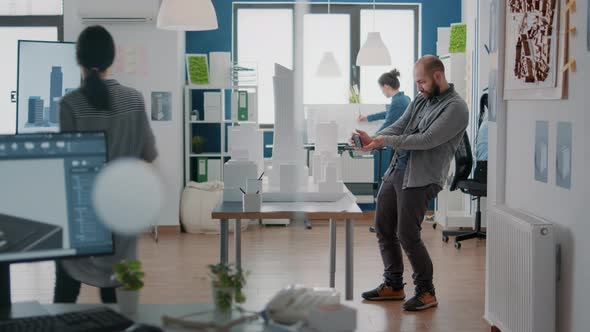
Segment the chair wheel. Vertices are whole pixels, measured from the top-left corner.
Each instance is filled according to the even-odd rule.
[[[433,223],[432,226],[433,229],[436,229],[437,227],[437,223]]]
[[[443,242],[447,243],[449,240],[449,236],[445,235],[443,235],[442,240]]]
[[[455,242],[454,246],[455,246],[456,249],[460,249],[461,247],[461,243],[459,242]]]

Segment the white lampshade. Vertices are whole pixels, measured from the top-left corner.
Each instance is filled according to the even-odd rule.
[[[192,31],[216,30],[218,27],[216,12],[211,0],[163,0],[159,10],[157,21],[157,28],[167,30]]]
[[[333,52],[325,52],[322,57],[316,73],[317,76],[322,77],[337,77],[341,76],[341,71]]]
[[[367,38],[367,39],[359,51],[357,57],[356,66],[380,66],[391,65],[391,56],[384,43],[379,32],[369,32]]]

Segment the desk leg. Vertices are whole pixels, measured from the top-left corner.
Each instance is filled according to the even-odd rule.
[[[329,244],[330,256],[330,260],[329,265],[330,263],[329,287],[334,288],[335,286],[336,261],[336,222],[334,219],[330,219],[329,222],[330,237]]]
[[[346,219],[346,235],[345,253],[346,257],[345,270],[345,282],[346,286],[345,291],[345,300],[353,300],[353,288],[354,282],[353,278],[354,266],[353,262],[354,258],[353,248],[354,236],[354,221],[350,219]]]
[[[241,219],[236,219],[235,222],[234,234],[235,258],[235,265],[237,269],[241,269]]]
[[[225,264],[229,263],[228,262],[228,240],[229,226],[228,222],[230,222],[226,219],[221,219],[220,222],[220,263]]]

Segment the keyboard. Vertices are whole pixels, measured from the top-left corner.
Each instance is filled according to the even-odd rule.
[[[32,317],[13,319],[5,321],[0,321],[0,332],[18,332],[22,331],[31,332],[109,332],[122,331],[133,325],[134,322],[122,315],[106,307],[99,308],[55,315],[38,316]]]

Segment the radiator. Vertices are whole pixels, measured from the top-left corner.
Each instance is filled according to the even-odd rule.
[[[486,317],[491,324],[497,327],[503,332],[547,332],[556,330],[556,288],[557,276],[556,241],[555,230],[552,224],[544,220],[503,206],[488,209],[488,241],[487,296]]]

